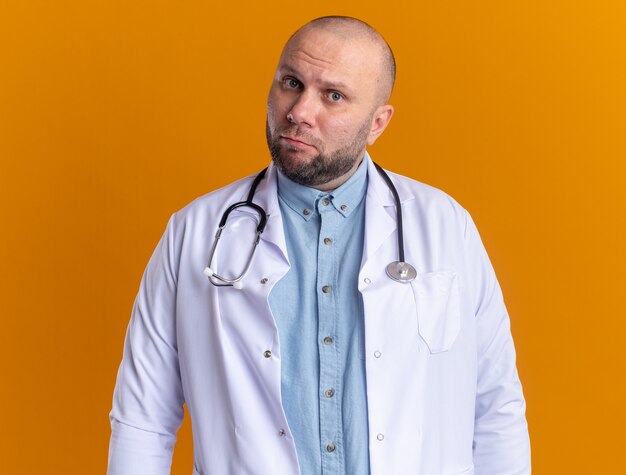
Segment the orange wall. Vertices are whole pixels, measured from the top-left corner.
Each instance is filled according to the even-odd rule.
[[[264,140],[265,98],[283,40],[300,24],[316,16],[333,13],[356,15],[378,27],[395,49],[399,67],[394,120],[371,154],[384,166],[440,187],[455,196],[474,216],[496,268],[509,306],[528,406],[535,473],[612,474],[622,472],[626,351],[622,348],[626,323],[623,307],[626,228],[626,5],[624,1],[362,1],[296,3],[292,1],[250,2],[171,1],[4,1],[0,6],[0,342],[2,429],[0,445],[0,473],[104,474],[109,432],[107,416],[127,322],[142,271],[171,213],[195,197],[264,166],[269,160]],[[172,473],[189,474],[192,466],[189,421],[184,423]]]

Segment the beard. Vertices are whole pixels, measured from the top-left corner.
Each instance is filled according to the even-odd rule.
[[[299,130],[297,125],[293,124],[286,127],[278,128],[272,136],[268,121],[266,123],[266,135],[268,147],[274,163],[279,170],[289,179],[304,186],[313,187],[325,184],[348,173],[360,159],[367,143],[371,123],[371,119],[365,121],[353,137],[342,147],[328,154],[324,150],[323,144],[315,138]],[[281,134],[302,139],[315,147],[319,151],[317,155],[307,160],[300,160],[291,158],[288,150],[280,142]]]

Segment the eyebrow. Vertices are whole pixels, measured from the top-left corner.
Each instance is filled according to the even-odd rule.
[[[323,81],[319,81],[319,84],[326,89],[336,89],[340,90],[351,91],[351,88],[346,84],[340,81],[327,81],[321,80]],[[284,70],[286,73],[296,75],[294,76],[300,77],[299,71],[291,66],[286,64],[279,66],[279,70]]]

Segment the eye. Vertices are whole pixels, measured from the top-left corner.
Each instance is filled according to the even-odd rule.
[[[298,89],[301,85],[299,81],[294,78],[290,77],[288,77],[283,79],[283,83],[286,88],[291,89]]]
[[[328,93],[328,98],[333,102],[338,102],[342,100],[343,100],[344,96],[340,93],[335,91],[332,91]]]

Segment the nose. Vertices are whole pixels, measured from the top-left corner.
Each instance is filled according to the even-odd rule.
[[[305,125],[313,128],[315,125],[317,113],[317,105],[315,99],[311,93],[308,93],[305,89],[297,98],[288,112],[287,116],[287,120],[291,123],[298,125]]]

